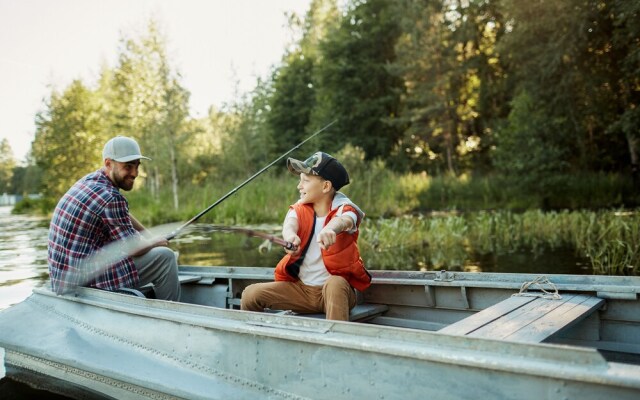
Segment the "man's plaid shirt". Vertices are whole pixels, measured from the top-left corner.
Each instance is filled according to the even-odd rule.
[[[112,290],[122,287],[135,287],[138,283],[138,274],[132,259],[127,257],[112,265],[98,266],[104,270],[95,277],[87,277],[89,266],[81,262],[89,256],[95,256],[102,247],[112,242],[139,234],[134,228],[130,219],[127,200],[111,182],[102,169],[88,175],[76,182],[60,200],[56,207],[50,224],[48,244],[48,260],[52,289],[61,294],[67,284],[89,286]]]

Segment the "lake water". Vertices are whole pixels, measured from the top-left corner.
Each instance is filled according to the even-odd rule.
[[[43,218],[20,215],[12,215],[10,206],[0,207],[0,259],[0,310],[21,301],[29,295],[34,287],[42,286],[48,278],[47,263],[47,241],[48,221]]]

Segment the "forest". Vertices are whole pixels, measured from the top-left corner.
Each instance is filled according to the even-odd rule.
[[[194,194],[237,183],[333,120],[337,122],[295,156],[303,157],[319,148],[340,158],[351,169],[358,193],[368,194],[374,215],[402,214],[437,209],[536,209],[634,207],[640,204],[638,173],[638,143],[640,136],[640,2],[617,0],[534,0],[527,2],[509,0],[314,0],[305,16],[290,15],[288,21],[297,38],[283,53],[281,62],[257,81],[253,90],[220,107],[211,107],[206,118],[192,118],[189,113],[189,92],[182,86],[181,75],[167,55],[167,40],[156,21],[149,20],[143,35],[121,37],[116,66],[104,66],[96,82],[74,81],[69,86],[52,90],[41,111],[35,117],[37,129],[27,165],[17,165],[6,142],[0,143],[0,192],[43,194],[42,211],[47,212],[75,180],[100,166],[102,143],[118,133],[136,138],[153,161],[144,165],[144,177],[138,190],[163,203],[164,220],[179,217],[215,198],[193,202]],[[273,174],[263,179],[281,179],[282,167]],[[379,206],[385,198],[394,199],[395,205]]]

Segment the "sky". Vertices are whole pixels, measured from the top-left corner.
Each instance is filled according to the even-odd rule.
[[[293,12],[303,16],[312,0],[22,0],[0,0],[0,139],[7,138],[17,161],[23,161],[34,137],[36,113],[44,109],[44,101],[51,93],[53,87],[61,91],[75,79],[80,79],[91,88],[97,82],[99,71],[104,64],[114,68],[116,63],[119,41],[123,34],[127,37],[135,37],[142,32],[151,18],[158,21],[168,41],[167,50],[172,67],[181,73],[183,86],[191,92],[190,104],[192,117],[205,116],[210,105],[219,106],[234,100],[236,88],[242,93],[254,89],[257,77],[266,77],[272,66],[278,63],[293,38],[284,12]]]

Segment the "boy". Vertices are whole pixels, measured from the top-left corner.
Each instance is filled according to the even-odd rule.
[[[303,314],[325,312],[327,319],[349,321],[349,310],[355,306],[356,300],[354,289],[362,291],[370,285],[371,277],[365,268],[357,246],[358,228],[365,214],[338,190],[349,183],[349,177],[345,168],[334,157],[322,152],[317,152],[303,162],[289,157],[287,164],[289,171],[301,177],[297,187],[300,192],[300,200],[291,206],[283,224],[282,237],[298,247],[294,250],[289,250],[275,268],[275,282],[253,284],[247,287],[242,294],[241,310],[262,311],[266,308],[288,310]]]

